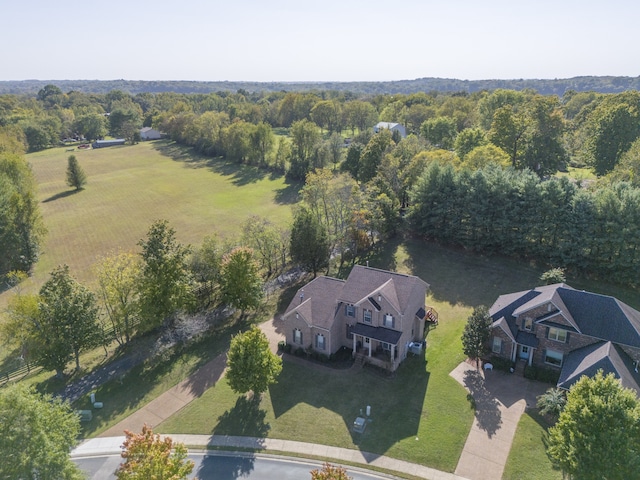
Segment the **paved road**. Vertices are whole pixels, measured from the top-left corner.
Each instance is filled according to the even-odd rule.
[[[257,454],[210,452],[208,453],[190,453],[189,458],[194,461],[195,467],[192,474],[189,478],[197,478],[203,480],[231,480],[240,478],[250,480],[297,480],[310,478],[309,472],[321,466],[319,462],[307,460]],[[88,474],[88,478],[92,480],[108,480],[117,478],[112,474],[118,466],[122,459],[119,455],[103,455],[105,456],[77,457],[72,460]],[[354,467],[347,467],[348,474],[355,480],[374,480],[399,478],[365,471]]]

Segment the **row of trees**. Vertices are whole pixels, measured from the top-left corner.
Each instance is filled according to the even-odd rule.
[[[24,146],[20,139],[20,134],[14,128],[0,127],[0,280],[11,270],[28,271],[38,258],[40,250],[40,244],[45,233],[45,229],[40,212],[36,192],[36,182],[31,169],[24,157]]]
[[[287,150],[288,142],[275,142],[269,130],[279,127],[290,128],[302,121],[311,122],[319,134],[350,131],[351,135],[368,130],[379,120],[402,123],[412,133],[426,140],[430,148],[454,149],[461,161],[473,147],[491,144],[505,152],[513,166],[531,169],[542,176],[554,172],[566,161],[591,164],[601,176],[612,170],[640,133],[638,118],[640,93],[633,91],[616,94],[567,91],[562,97],[538,94],[531,90],[516,91],[500,89],[473,93],[425,93],[365,96],[341,92],[223,92],[208,94],[146,93],[133,96],[117,90],[105,94],[91,95],[73,91],[64,94],[56,85],[46,85],[35,97],[4,95],[0,97],[0,125],[17,126],[31,151],[58,143],[62,138],[82,135],[91,139],[108,134],[130,137],[142,126],[155,126],[165,131],[175,140],[192,146],[209,155],[224,155],[235,160],[282,166],[284,159],[308,162],[305,152]],[[301,180],[306,172],[294,174]]]
[[[434,162],[427,167],[412,191],[409,218],[414,231],[425,237],[486,253],[500,253],[538,259],[542,262],[572,269],[594,273],[635,285],[639,283],[640,261],[640,190],[626,183],[618,183],[593,189],[581,188],[564,178],[542,181],[531,172],[491,167],[475,171],[461,170]]]
[[[121,252],[104,258],[96,265],[98,287],[96,294],[73,278],[67,266],[61,266],[53,270],[37,295],[23,294],[18,285],[16,293],[10,300],[2,330],[4,339],[16,349],[24,360],[32,361],[61,376],[70,360],[74,360],[76,369],[80,369],[80,353],[109,342],[114,338],[121,344],[126,344],[136,333],[150,331],[170,321],[175,313],[195,309],[199,296],[210,296],[213,289],[220,292],[220,301],[242,311],[257,307],[262,297],[262,278],[259,264],[254,258],[254,252],[249,246],[224,249],[211,239],[207,239],[196,255],[192,255],[190,248],[179,243],[175,237],[175,232],[166,221],[158,221],[151,225],[146,238],[140,241],[141,254]],[[108,322],[102,322],[101,307]],[[114,332],[107,336],[106,331]]]

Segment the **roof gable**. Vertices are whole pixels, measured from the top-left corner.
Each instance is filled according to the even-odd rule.
[[[613,297],[588,292],[565,288],[559,288],[558,292],[567,307],[581,332],[586,335],[616,343],[640,348],[640,312],[634,309]]]
[[[600,342],[581,348],[570,353],[565,360],[558,383],[558,387],[568,389],[584,375],[592,377],[601,369],[605,375],[612,373],[620,380],[623,387],[633,389],[640,394],[640,387],[638,383],[640,376],[634,369],[633,362],[620,347],[609,341],[607,342]]]
[[[409,305],[409,299],[415,294],[426,295],[429,285],[418,277],[357,265],[352,270],[345,283],[338,300],[346,303],[357,304],[365,300],[369,301],[369,297],[376,299],[379,293],[402,314],[407,314],[406,310]]]
[[[330,277],[322,276],[316,278],[297,291],[296,295],[291,301],[284,314],[285,317],[296,312],[303,316],[303,317],[308,324],[322,328],[329,329],[333,323],[337,306],[337,299],[344,285],[345,281]]]

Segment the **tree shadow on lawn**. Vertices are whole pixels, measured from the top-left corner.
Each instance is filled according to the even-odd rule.
[[[435,300],[449,303],[453,305],[458,304],[474,306],[481,305],[492,305],[499,295],[533,288],[539,285],[542,271],[522,261],[496,256],[491,257],[469,252],[462,249],[447,248],[438,244],[417,239],[408,239],[403,244],[409,257],[405,264],[412,272],[430,284],[430,294]]]
[[[154,145],[154,148],[159,151],[162,155],[170,158],[175,161],[183,163],[185,167],[195,169],[202,168],[206,168],[220,175],[232,177],[232,183],[237,186],[249,185],[269,176],[269,171],[256,166],[240,164],[226,159],[222,157],[209,157],[197,152],[193,148],[179,145],[174,142],[169,143],[159,143]]]
[[[490,439],[502,427],[502,416],[498,406],[498,402],[494,395],[486,388],[484,380],[479,372],[475,370],[465,370],[463,381],[466,388],[471,392],[467,397],[474,407],[475,411],[475,415],[479,428],[487,433]]]
[[[80,188],[82,189],[65,190],[67,191],[60,192],[49,197],[43,200],[42,203],[46,203],[54,201],[59,199],[68,197],[76,194],[81,192],[81,191],[85,189]]]
[[[270,395],[275,417],[278,418],[300,404],[310,405],[316,409],[325,409],[338,414],[342,419],[344,426],[351,435],[352,442],[362,450],[379,454],[383,454],[401,440],[416,436],[422,415],[425,397],[429,380],[429,374],[426,370],[424,356],[411,356],[406,359],[392,378],[374,373],[367,368],[359,370],[334,370],[327,367],[299,364],[295,362],[285,361],[278,382],[270,387]],[[352,427],[357,416],[366,415],[366,406],[371,406],[371,420],[362,434],[353,432]],[[336,425],[327,425],[319,414],[316,418],[303,419],[306,427],[317,431],[326,427],[330,432],[335,430]],[[331,438],[331,433],[319,433],[320,438]]]
[[[234,407],[226,411],[218,418],[218,422],[212,431],[212,435],[230,435],[246,437],[254,437],[260,439],[267,437],[271,426],[265,422],[266,415],[266,411],[260,408],[260,396],[253,395],[249,398],[245,395],[238,397]],[[252,443],[253,448],[262,448],[264,441],[257,444]]]

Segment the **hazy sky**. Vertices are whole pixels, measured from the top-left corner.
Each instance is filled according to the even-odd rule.
[[[640,76],[640,2],[636,0],[439,0],[367,0],[227,0],[137,0],[81,1],[61,0],[0,0],[0,80],[122,79],[135,80],[270,81],[376,81],[436,77],[466,79],[562,78],[584,75]]]

